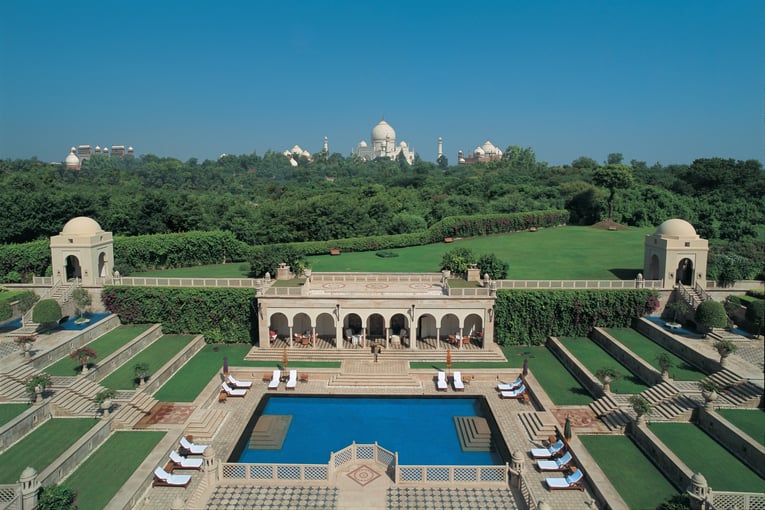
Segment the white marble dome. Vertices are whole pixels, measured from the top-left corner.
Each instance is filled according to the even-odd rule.
[[[79,160],[75,153],[75,149],[73,146],[70,152],[65,159],[65,162],[66,166],[79,166],[80,161]]]
[[[371,135],[372,141],[385,141],[386,139],[395,140],[396,134],[394,129],[385,121],[381,120],[373,129]]]
[[[77,217],[68,221],[64,226],[61,233],[63,235],[90,235],[102,232],[104,231],[99,224],[99,223],[92,219],[87,217]]]
[[[696,237],[697,234],[693,226],[688,222],[684,220],[675,218],[677,219],[673,219],[667,220],[660,225],[655,232],[655,235],[659,235],[683,237]]]

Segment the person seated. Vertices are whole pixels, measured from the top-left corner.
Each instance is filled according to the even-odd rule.
[[[402,328],[399,334],[401,341],[406,341],[408,331],[404,328]]]
[[[269,333],[269,337],[271,342],[273,342],[276,340],[277,336],[277,335],[276,331],[272,330],[270,330]]]

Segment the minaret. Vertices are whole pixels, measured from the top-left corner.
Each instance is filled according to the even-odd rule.
[[[328,154],[328,138],[326,135],[324,138],[323,151],[327,156]]]
[[[438,143],[437,158],[440,159],[443,154],[442,137],[439,136],[438,139]]]

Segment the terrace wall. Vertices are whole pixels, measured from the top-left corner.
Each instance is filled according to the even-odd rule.
[[[709,358],[705,356],[664,330],[659,326],[644,318],[640,318],[633,321],[632,327],[642,334],[701,370],[704,373],[709,374],[718,371],[722,368],[718,359]]]
[[[153,394],[163,385],[190,359],[206,345],[205,340],[203,335],[197,335],[189,344],[156,372],[152,374],[149,380],[143,388],[142,391],[148,394]],[[217,392],[213,395],[217,398]]]
[[[84,376],[95,382],[101,381],[138,353],[162,336],[161,324],[156,324],[116,351],[105,358],[94,367],[87,372]]]
[[[697,409],[697,422],[698,426],[727,449],[759,475],[765,479],[765,447],[750,437],[717,413],[708,410],[702,407]],[[760,412],[755,409],[749,412]]]
[[[67,476],[77,469],[86,458],[106,441],[112,432],[110,421],[102,420],[85,434],[57,459],[39,473],[39,481],[43,486],[61,482]]]
[[[0,454],[17,441],[37,427],[52,417],[48,406],[48,402],[44,401],[42,405],[36,405],[30,408],[0,428]]]
[[[577,379],[591,394],[597,398],[604,395],[603,387],[596,377],[574,356],[567,349],[556,337],[549,337],[546,345],[550,350],[559,360]]]
[[[653,462],[662,472],[667,478],[680,492],[684,492],[691,484],[691,479],[694,473],[688,466],[658,439],[646,425],[637,426],[633,421],[629,429],[629,434],[635,443]]]
[[[30,362],[33,367],[39,370],[65,357],[78,348],[90,342],[96,338],[114,329],[120,325],[120,321],[118,315],[111,315],[87,328],[67,342],[59,345],[46,352],[40,353],[36,353]]]
[[[601,328],[596,327],[592,333],[591,338],[632,373],[638,376],[641,380],[650,385],[654,385],[663,382],[660,371],[657,370]]]

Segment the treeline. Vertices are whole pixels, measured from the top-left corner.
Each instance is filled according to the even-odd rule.
[[[295,169],[281,153],[226,156],[214,161],[180,160],[149,155],[122,159],[99,155],[85,162],[79,172],[32,160],[0,161],[0,196],[6,209],[0,217],[0,245],[46,239],[58,233],[69,218],[80,215],[92,217],[117,237],[201,231],[226,231],[248,246],[418,233],[447,218],[546,210],[567,210],[571,224],[593,224],[607,217],[609,210],[609,190],[594,184],[593,173],[602,166],[622,164],[621,154],[610,154],[603,164],[584,156],[567,165],[553,166],[537,161],[531,148],[507,147],[502,160],[482,164],[451,166],[443,159],[437,164],[417,160],[411,167],[406,162],[383,160],[364,162],[355,157],[315,154],[313,163],[301,157]],[[657,225],[668,218],[681,217],[691,222],[702,236],[718,243],[735,264],[765,251],[757,232],[765,226],[765,175],[761,162],[711,158],[697,160],[688,165],[651,165],[635,160],[624,166],[631,174],[632,184],[616,192],[613,221],[631,226]]]

